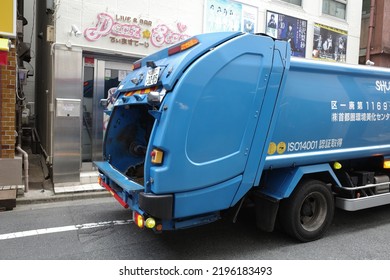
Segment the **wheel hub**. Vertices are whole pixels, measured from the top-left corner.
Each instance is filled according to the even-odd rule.
[[[314,231],[321,227],[326,217],[327,210],[327,206],[325,198],[319,193],[310,193],[304,200],[301,207],[300,212],[300,220],[303,228],[308,231]]]

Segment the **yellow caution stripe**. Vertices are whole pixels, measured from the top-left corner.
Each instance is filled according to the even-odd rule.
[[[136,90],[134,91],[130,91],[125,93],[124,96],[127,97],[137,94],[139,95],[146,94],[150,93],[151,91],[155,91],[159,88],[156,86],[154,87],[148,88]]]

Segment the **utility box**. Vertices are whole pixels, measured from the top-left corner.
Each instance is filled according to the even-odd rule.
[[[16,201],[17,187],[15,186],[0,186],[0,211],[3,210],[12,210],[16,205]]]
[[[23,185],[22,174],[23,169],[22,168],[22,158],[16,158],[12,159],[0,159],[0,210],[12,210],[16,206],[17,186],[19,185]]]
[[[375,193],[377,194],[388,193],[390,189],[390,187],[389,180],[390,182],[389,176],[385,175],[377,175],[379,176],[375,176],[374,179],[375,184],[381,184],[375,187]]]
[[[0,160],[0,187],[2,186],[17,185],[21,185],[23,184],[22,177],[22,158],[15,158],[13,159],[3,158],[1,159]]]

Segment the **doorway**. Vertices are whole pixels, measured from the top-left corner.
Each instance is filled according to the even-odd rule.
[[[131,65],[137,59],[130,59],[126,58],[126,63],[111,60],[102,58],[98,58],[90,56],[84,56],[83,63],[84,73],[83,88],[81,128],[81,171],[88,171],[93,169],[92,161],[102,160],[103,139],[104,131],[104,109],[99,100],[107,98],[109,90],[118,86],[119,84],[131,70]]]

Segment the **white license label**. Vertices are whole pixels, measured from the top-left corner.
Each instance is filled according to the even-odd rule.
[[[148,70],[145,81],[145,86],[149,86],[157,84],[160,72],[160,67],[156,67],[156,68]]]

